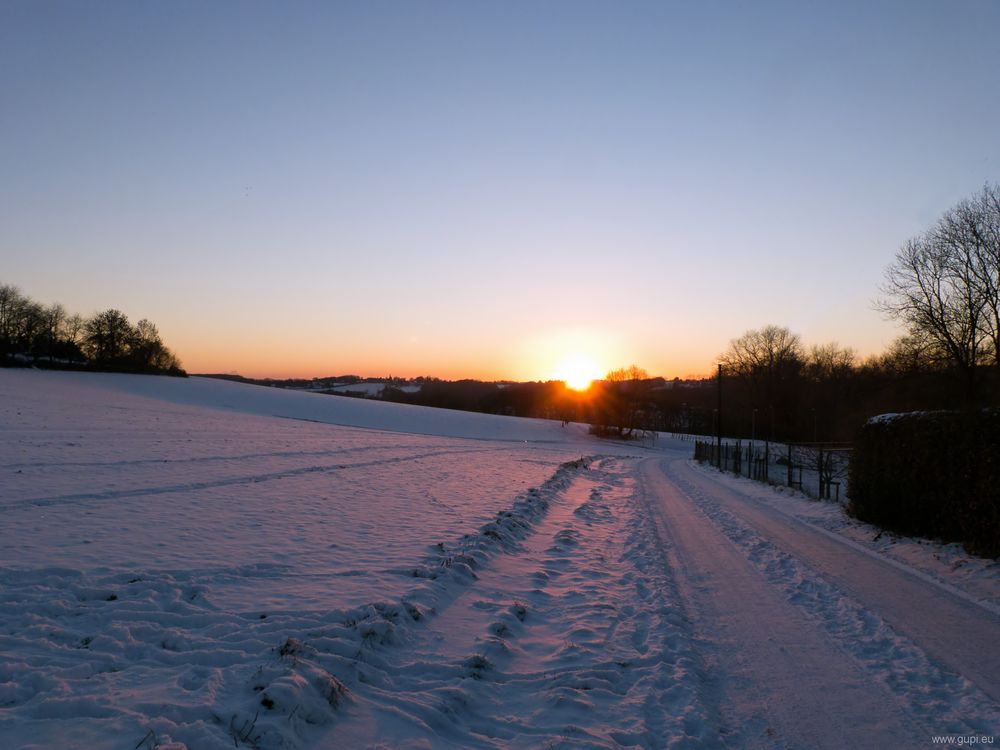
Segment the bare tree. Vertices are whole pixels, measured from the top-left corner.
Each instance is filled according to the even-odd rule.
[[[130,347],[130,358],[136,368],[143,370],[164,370],[179,369],[179,364],[175,356],[163,343],[156,325],[147,319],[142,319],[134,326]]]
[[[1000,192],[988,184],[978,196],[961,202],[945,213],[932,229],[904,244],[887,270],[878,306],[892,317],[904,323],[912,337],[928,342],[930,354],[954,368],[964,379],[967,399],[975,401],[979,366],[989,363],[1000,366]]]
[[[943,217],[940,230],[956,256],[963,259],[968,266],[968,282],[973,294],[983,306],[980,325],[992,351],[990,357],[995,366],[1000,367],[1000,187],[986,184],[980,193],[960,203]]]
[[[635,430],[643,430],[643,408],[648,391],[649,375],[646,370],[634,364],[628,367],[609,371],[602,385],[594,409],[595,423],[592,427],[592,431],[601,435],[614,435],[628,439],[634,437]]]
[[[611,370],[606,375],[605,380],[610,383],[637,383],[644,380],[648,380],[650,376],[645,369],[633,364],[628,367]]]
[[[64,307],[59,302],[45,308],[42,314],[43,330],[41,334],[41,345],[37,354],[47,356],[51,362],[55,356],[64,335],[64,326],[67,315]]]
[[[943,363],[934,354],[934,346],[924,334],[908,334],[894,339],[883,353],[870,356],[862,366],[870,372],[878,372],[898,375],[928,372],[940,368]]]
[[[25,302],[25,298],[16,286],[3,283],[0,287],[0,358],[4,359],[13,352],[17,332],[19,312]]]
[[[773,405],[777,396],[778,389],[782,382],[798,376],[804,364],[805,359],[800,338],[786,327],[768,325],[761,329],[748,331],[738,338],[732,340],[728,350],[722,354],[720,360],[727,373],[748,381],[758,398],[762,396],[766,404]],[[763,394],[758,393],[763,389]]]
[[[85,322],[81,315],[74,313],[66,318],[63,329],[64,333],[64,337],[67,342],[74,345],[79,345],[82,341],[85,326]]]
[[[847,347],[842,348],[835,342],[822,345],[815,345],[810,348],[805,363],[805,369],[809,377],[816,381],[825,381],[847,377],[852,373],[857,356],[854,349]]]
[[[33,355],[39,353],[46,329],[46,320],[45,309],[43,305],[30,299],[25,299],[16,312],[16,333],[17,347],[21,352]]]
[[[85,351],[90,358],[102,366],[113,365],[120,365],[127,354],[134,335],[134,330],[125,314],[115,309],[110,309],[95,315],[86,322],[84,343]]]

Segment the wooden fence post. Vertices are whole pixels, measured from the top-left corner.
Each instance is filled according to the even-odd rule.
[[[825,497],[824,490],[825,487],[823,469],[823,451],[822,447],[819,447],[818,452],[817,464],[818,486],[818,493],[821,500]]]

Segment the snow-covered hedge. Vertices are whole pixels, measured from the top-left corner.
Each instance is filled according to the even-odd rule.
[[[858,518],[898,532],[963,542],[971,552],[989,556],[1000,556],[1000,410],[973,413],[941,412],[922,412],[888,415],[870,420],[860,432],[855,444],[850,467],[851,499],[848,511]]]

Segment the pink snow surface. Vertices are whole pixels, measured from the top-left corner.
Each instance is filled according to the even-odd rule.
[[[21,568],[60,567],[90,573],[100,570],[183,572],[190,581],[212,581],[212,604],[244,610],[295,607],[343,607],[363,597],[398,595],[427,546],[478,527],[515,494],[545,480],[570,453],[547,445],[467,440],[377,431],[183,406],[92,386],[89,381],[110,378],[130,384],[137,376],[63,375],[23,372],[12,375],[30,388],[19,394],[2,437],[4,468],[2,565]],[[353,402],[331,396],[310,396],[321,405]],[[246,396],[272,396],[265,388],[253,388]],[[184,381],[148,378],[170,386]]]
[[[966,739],[1000,734],[1000,563],[971,559],[956,547],[896,538],[845,518],[843,508],[691,465],[691,443],[664,438],[647,447],[595,440],[579,425],[428,409],[202,379],[0,370],[0,749],[69,747],[150,750],[358,748],[511,748],[920,747],[939,734]]]
[[[151,729],[149,746],[163,747],[163,736],[186,737],[190,747],[231,746],[239,727],[229,726],[220,692],[242,682],[283,642],[279,622],[343,621],[343,613],[379,602],[397,602],[434,574],[444,545],[454,545],[552,476],[562,462],[579,457],[582,438],[556,423],[429,410],[206,380],[100,374],[0,371],[0,585],[0,735],[2,747],[63,745],[70,732],[88,747],[133,747]],[[398,433],[328,423],[338,421],[398,428]],[[355,633],[344,631],[344,648],[357,648]]]

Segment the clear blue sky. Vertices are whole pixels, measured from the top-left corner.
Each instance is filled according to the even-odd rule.
[[[112,306],[155,321],[189,370],[282,375],[340,373],[546,378],[557,358],[579,350],[610,368],[634,362],[666,377],[706,371],[731,338],[768,322],[787,325],[813,343],[835,340],[867,353],[881,349],[898,332],[870,306],[894,250],[960,199],[1000,176],[1000,1],[807,3],[666,2],[404,3],[6,2],[0,8],[0,278],[38,299],[85,313]]]

